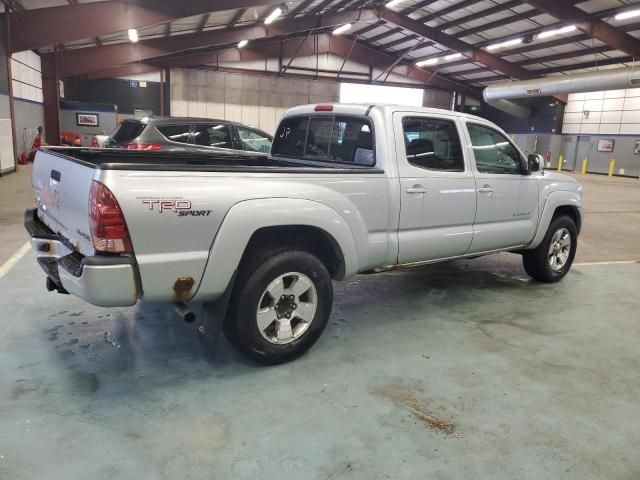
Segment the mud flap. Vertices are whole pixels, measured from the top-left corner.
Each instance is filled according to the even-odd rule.
[[[236,269],[223,295],[213,302],[204,302],[201,306],[201,314],[197,316],[200,320],[198,327],[198,331],[205,350],[209,355],[215,358],[219,350],[220,339],[222,335],[222,326],[226,316],[237,273]]]

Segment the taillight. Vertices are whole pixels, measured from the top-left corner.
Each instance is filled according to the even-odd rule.
[[[108,253],[129,253],[133,251],[132,245],[123,214],[116,199],[110,190],[100,182],[93,180],[91,185],[89,201],[89,214],[91,233],[93,244],[96,251]]]
[[[126,149],[129,150],[135,150],[154,151],[158,151],[163,149],[163,148],[162,144],[151,144],[135,143],[131,143],[126,145]]]

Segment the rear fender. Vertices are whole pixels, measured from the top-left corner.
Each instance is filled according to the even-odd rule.
[[[357,273],[359,263],[353,234],[344,219],[333,209],[321,203],[312,200],[285,198],[270,198],[243,201],[233,206],[227,214],[214,240],[201,283],[193,300],[204,301],[214,300],[224,292],[238,267],[250,239],[255,232],[266,227],[289,226],[299,225],[319,228],[331,236],[340,248],[344,258],[344,277],[348,277]]]

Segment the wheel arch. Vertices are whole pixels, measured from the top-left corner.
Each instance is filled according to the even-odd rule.
[[[325,264],[334,279],[341,280],[358,272],[359,261],[354,237],[348,224],[336,211],[326,205],[316,201],[290,198],[271,198],[244,201],[237,204],[229,210],[212,244],[202,280],[194,299],[199,300],[213,300],[225,291],[240,263],[251,249],[262,246],[269,242],[280,242],[285,241],[297,246],[310,248]]]
[[[542,242],[552,220],[561,214],[566,214],[576,222],[576,227],[579,234],[582,224],[582,204],[580,198],[574,192],[568,191],[555,191],[548,195],[543,208],[535,235],[532,241],[527,245],[526,250],[534,249]]]

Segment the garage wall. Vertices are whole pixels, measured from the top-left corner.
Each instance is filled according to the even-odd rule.
[[[94,135],[110,134],[116,127],[117,114],[114,105],[94,103],[90,103],[62,100],[59,115],[61,132],[72,132],[80,135],[82,146],[90,146]],[[98,120],[99,124],[97,127],[91,126],[81,126],[77,125],[77,113],[89,113],[98,115]]]
[[[0,175],[15,171],[15,159],[13,147],[12,128],[9,93],[9,85],[6,41],[7,35],[5,18],[0,16]]]
[[[32,145],[37,132],[37,126],[44,126],[44,109],[41,103],[32,102],[14,98],[15,126],[18,152],[28,152]],[[46,138],[46,132],[44,136]]]
[[[585,93],[570,94],[565,110],[562,132],[566,134],[640,134],[640,88],[632,88],[634,89],[602,91]]]
[[[258,127],[270,133],[274,133],[281,116],[287,108],[302,104],[328,102],[337,102],[339,98],[339,83],[332,81],[281,78],[244,74],[185,69],[172,69],[170,75],[170,88],[171,92],[170,111],[172,116],[191,116],[217,118],[242,122],[249,125]]]
[[[604,174],[608,173],[610,160],[615,159],[614,175],[640,177],[640,154],[635,154],[635,147],[636,141],[640,141],[640,136],[625,135],[537,135],[517,134],[513,135],[513,139],[526,154],[535,153],[542,155],[546,158],[547,153],[551,154],[550,163],[547,164],[547,168],[556,169],[558,164],[559,156],[563,156],[563,169],[571,171],[581,171],[583,158],[587,158],[587,172]],[[614,140],[613,152],[597,152],[597,146],[600,139]]]

